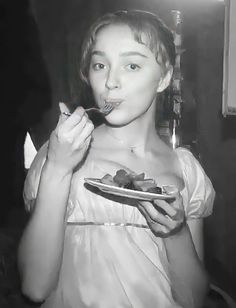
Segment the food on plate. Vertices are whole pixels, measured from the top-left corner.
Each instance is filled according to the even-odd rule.
[[[156,182],[152,179],[145,179],[145,174],[143,173],[140,174],[130,173],[123,169],[119,169],[114,176],[107,174],[101,179],[101,183],[110,185],[123,188],[129,189],[146,192],[161,194],[163,193],[162,188],[157,186]]]

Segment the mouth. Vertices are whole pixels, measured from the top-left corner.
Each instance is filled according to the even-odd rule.
[[[105,104],[109,104],[113,106],[113,108],[115,108],[119,106],[123,101],[122,99],[118,99],[108,98],[104,100],[104,101]]]

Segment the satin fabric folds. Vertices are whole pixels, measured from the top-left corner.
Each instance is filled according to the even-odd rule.
[[[89,190],[84,185],[84,177],[101,177],[108,173],[113,174],[119,167],[115,163],[98,161],[92,156],[88,155],[84,165],[74,175],[71,187],[67,211],[67,224],[65,236],[64,253],[59,280],[55,289],[42,305],[43,308],[146,308],[175,308],[180,307],[172,298],[169,267],[162,239],[154,236],[148,228],[144,218],[135,206],[122,203]],[[188,150],[179,147],[176,151],[182,169],[185,186],[181,193],[183,198],[187,219],[194,219],[207,216],[211,213],[214,197],[214,190],[209,179],[206,175],[198,162]],[[29,209],[33,199],[36,197],[41,169],[45,158],[45,146],[38,153],[28,173],[25,183],[24,195],[26,206]],[[82,224],[86,222],[93,222],[93,224]],[[129,226],[119,225],[129,223]],[[140,227],[131,225],[133,224],[140,225]]]

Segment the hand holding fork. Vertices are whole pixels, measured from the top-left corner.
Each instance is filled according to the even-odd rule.
[[[105,103],[105,105],[101,108],[92,107],[92,108],[85,109],[86,112],[94,111],[102,114],[106,116],[107,115],[114,109],[114,105],[110,103]],[[72,114],[69,112],[64,111],[64,112],[61,113],[65,115],[67,116],[69,116]]]

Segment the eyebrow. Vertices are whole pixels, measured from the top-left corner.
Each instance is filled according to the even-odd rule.
[[[127,56],[140,56],[144,58],[148,58],[147,56],[142,53],[135,51],[127,51],[129,52],[125,52],[121,53],[122,58],[124,55],[124,57]],[[92,52],[92,56],[95,55],[104,56],[106,55],[105,52],[97,50],[95,50]]]
[[[140,56],[144,58],[147,58],[147,56],[142,53],[134,51],[128,51],[130,52],[125,52],[121,53],[121,56]]]
[[[95,50],[93,51],[92,51],[91,55],[93,56],[94,55],[105,56],[105,53],[101,51]]]

